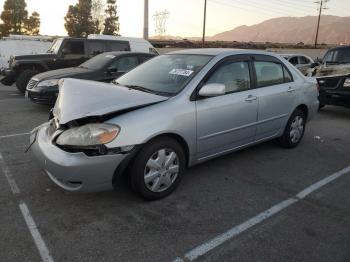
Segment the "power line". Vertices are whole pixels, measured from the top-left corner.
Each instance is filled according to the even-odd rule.
[[[308,12],[304,9],[301,9],[296,6],[291,7],[289,6],[281,5],[282,6],[276,7],[276,5],[272,3],[266,3],[272,5],[273,6],[268,6],[266,7],[270,10],[275,10],[284,12],[288,12],[287,13],[289,16],[290,14],[291,9],[294,12],[299,12],[299,14],[305,14],[305,12]],[[265,7],[261,6],[261,2],[260,1],[258,2],[252,2],[260,9]],[[249,2],[248,0],[244,0],[245,4],[247,1]],[[255,0],[250,0],[250,1],[254,1]],[[235,0],[237,1],[239,0]],[[280,2],[279,4],[280,5]],[[310,8],[311,10],[311,7]]]
[[[266,8],[255,2],[248,2],[253,0],[244,0],[244,3],[238,2],[239,0],[232,1],[228,2],[230,3],[221,1],[215,0],[211,0],[211,2],[213,2],[224,5],[230,6],[251,12],[253,10],[251,9],[259,10],[259,13],[264,13],[268,15],[269,16],[278,14],[286,16],[290,16],[290,10],[282,9],[274,7],[269,8],[271,7]],[[244,7],[240,6],[240,4],[244,4]],[[248,5],[248,9],[247,7]],[[249,8],[250,6],[250,10]]]

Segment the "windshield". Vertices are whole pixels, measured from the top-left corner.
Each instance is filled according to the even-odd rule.
[[[50,48],[48,49],[47,53],[53,53],[57,54],[63,41],[63,39],[56,39],[52,44]]]
[[[338,49],[328,52],[324,58],[324,63],[336,63],[334,64],[343,63],[350,63],[350,48],[346,48],[342,49]]]
[[[193,77],[209,62],[212,56],[200,55],[195,55],[175,54],[173,55],[163,55],[155,58],[143,64],[116,80],[115,83],[129,87],[136,87],[156,93],[165,94],[172,96],[180,92]]]
[[[93,69],[97,70],[103,68],[109,64],[115,57],[116,56],[106,53],[105,54],[101,54],[94,57],[88,60],[79,66],[80,67],[84,68]]]

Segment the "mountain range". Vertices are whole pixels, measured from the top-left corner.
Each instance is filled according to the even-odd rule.
[[[306,44],[314,43],[318,16],[306,16],[304,17],[283,17],[270,19],[258,24],[249,26],[245,25],[240,26],[228,31],[223,32],[210,37],[206,37],[206,40],[211,41],[223,41],[264,42],[287,43],[298,43],[302,42]],[[321,19],[318,42],[329,44],[350,43],[350,17],[344,17],[325,15]],[[179,40],[179,37],[168,36],[165,38],[170,39]],[[200,38],[191,37],[186,39],[193,40],[199,40]]]

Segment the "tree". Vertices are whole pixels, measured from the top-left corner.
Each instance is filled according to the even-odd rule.
[[[95,28],[95,32],[93,33],[100,34],[101,30],[102,32],[104,28],[103,20],[104,22],[105,17],[104,8],[105,10],[105,5],[104,1],[100,0],[93,0],[92,2],[92,6],[91,13]]]
[[[107,7],[105,11],[106,13],[106,18],[105,18],[103,34],[108,35],[119,35],[119,17],[117,14],[117,9],[116,0],[107,0]]]
[[[85,37],[90,34],[95,33],[96,29],[91,13],[92,7],[92,0],[81,0],[75,5],[70,5],[67,13],[65,17],[65,27],[67,31],[69,36],[76,37]]]
[[[27,19],[28,15],[28,13],[26,9],[26,5],[25,0],[6,0],[4,4],[3,11],[0,16],[1,20],[3,21],[3,25],[1,27],[1,33],[3,36],[7,36],[11,33],[16,34],[23,34],[25,30],[25,23]]]
[[[27,34],[30,35],[39,35],[40,29],[40,14],[36,12],[33,12],[31,16],[25,21],[25,29]]]

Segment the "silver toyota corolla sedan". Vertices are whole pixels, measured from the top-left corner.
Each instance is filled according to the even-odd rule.
[[[60,93],[50,121],[33,130],[31,134],[31,149],[48,176],[59,186],[70,191],[96,191],[112,189],[122,174],[128,175],[133,189],[145,199],[159,199],[171,193],[179,184],[185,168],[228,153],[275,138],[283,147],[292,148],[299,144],[304,134],[306,122],[314,117],[318,108],[318,88],[315,80],[305,77],[287,61],[270,53],[248,50],[218,49],[198,49],[175,52],[160,56],[141,65],[110,84],[82,80],[66,79],[60,83]]]

